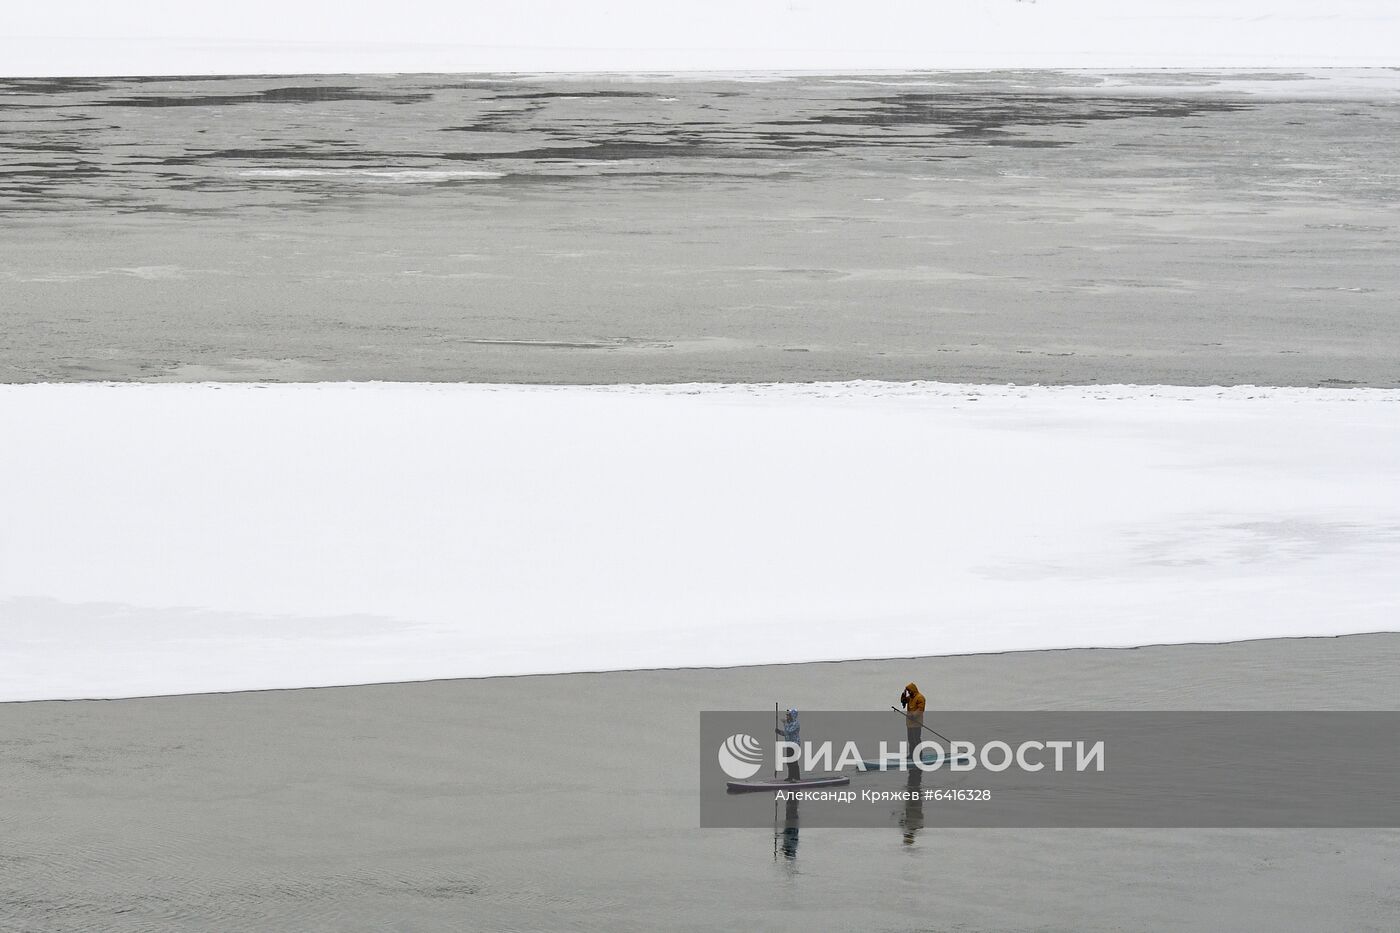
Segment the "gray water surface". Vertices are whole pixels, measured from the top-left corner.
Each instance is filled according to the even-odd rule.
[[[925,804],[920,829],[893,808],[886,829],[700,830],[696,736],[702,709],[822,708],[883,709],[911,678],[929,695],[930,722],[942,725],[951,709],[1400,709],[1400,634],[1123,650],[1082,650],[727,669],[584,674],[112,701],[0,704],[0,929],[28,931],[439,931],[861,930],[866,931],[1272,931],[1392,931],[1399,906],[1400,830],[955,830],[939,828],[936,804]]]
[[[0,381],[404,380],[564,383],[909,379],[985,382],[1337,385],[1400,386],[1400,97],[1328,95],[1298,75],[1004,72],[772,80],[405,76],[0,80]],[[1240,91],[1241,79],[1268,86],[1267,95]]]

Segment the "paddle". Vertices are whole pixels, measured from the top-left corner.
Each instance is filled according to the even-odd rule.
[[[775,702],[775,731],[780,729],[779,708],[779,704]],[[781,770],[775,759],[775,779],[781,775]],[[776,797],[775,799],[775,814],[776,812]]]
[[[774,830],[774,861],[777,861],[778,857],[780,832],[778,826],[778,800],[779,794],[774,794],[774,814],[773,818]],[[779,716],[779,704],[775,702],[775,730],[779,728],[780,723]],[[780,775],[780,769],[775,756],[775,781]]]
[[[951,740],[927,726],[921,723],[920,726],[924,729],[951,745]],[[906,712],[896,707],[891,706],[890,708],[894,711],[906,717],[906,722],[908,722],[908,717]]]

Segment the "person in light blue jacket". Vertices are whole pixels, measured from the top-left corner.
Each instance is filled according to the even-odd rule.
[[[800,740],[800,727],[798,715],[798,711],[790,708],[786,712],[780,728],[775,728],[775,733],[786,742],[797,744]],[[787,780],[796,781],[800,779],[800,766],[798,761],[790,761],[787,765]]]

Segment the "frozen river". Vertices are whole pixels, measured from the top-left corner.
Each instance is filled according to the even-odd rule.
[[[1312,74],[1009,72],[850,77],[589,78],[461,76],[12,80],[0,82],[0,296],[5,322],[0,381],[396,380],[555,383],[880,379],[958,382],[1333,385],[1400,386],[1397,256],[1400,252],[1400,79],[1393,70]]]

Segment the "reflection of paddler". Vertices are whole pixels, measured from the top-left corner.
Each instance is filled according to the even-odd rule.
[[[923,775],[922,769],[914,768],[909,771],[905,790],[910,792],[906,799],[904,813],[900,821],[904,845],[913,845],[918,830],[924,828],[924,816],[921,784]]]
[[[795,795],[787,801],[781,833],[781,850],[784,857],[790,860],[796,858],[799,838],[799,825],[798,802]]]
[[[915,683],[909,682],[901,693],[900,704],[904,709],[907,731],[907,756],[913,758],[915,754],[915,749],[922,740],[922,731],[926,704],[926,700]]]

